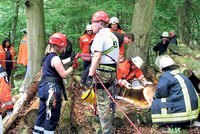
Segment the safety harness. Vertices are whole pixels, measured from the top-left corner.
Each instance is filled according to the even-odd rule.
[[[116,38],[115,40],[115,36],[112,32],[108,31],[108,33],[112,39],[113,40],[113,44],[112,47],[111,47],[108,49],[102,52],[102,55],[104,55],[110,58],[115,64],[99,64],[98,69],[105,71],[112,71],[110,72],[116,71],[116,63],[118,62],[109,55],[108,54],[114,50],[114,49],[118,47],[118,44]]]
[[[56,82],[57,83],[62,87],[62,89],[63,95],[65,100],[67,100],[67,97],[65,89],[63,82],[64,81],[60,78],[56,77],[43,76],[41,82],[45,82],[43,83],[48,82],[53,84],[50,84],[48,92],[49,93],[48,98],[46,104],[47,108],[46,111],[47,115],[46,117],[48,121],[51,117],[51,109],[53,108],[53,104],[54,100],[56,103],[56,88],[54,87]]]

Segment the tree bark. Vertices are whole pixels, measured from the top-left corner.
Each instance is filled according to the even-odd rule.
[[[14,5],[16,5],[15,10],[15,14],[12,27],[11,38],[11,44],[15,46],[15,40],[16,30],[18,19],[18,15],[20,3],[20,0],[16,0],[16,4]],[[13,70],[11,74],[10,85],[11,83],[11,88],[15,87],[14,86],[13,72]]]
[[[43,0],[27,0],[25,1],[26,9],[26,16],[27,26],[28,44],[28,63],[26,75],[22,85],[21,88],[26,89],[30,84],[35,76],[39,70],[41,65],[42,58],[44,54],[45,48],[45,32],[44,21],[44,17]]]
[[[144,61],[146,61],[147,55],[147,49],[149,45],[149,38],[152,25],[154,9],[156,5],[156,0],[136,0],[135,4],[134,13],[132,21],[132,28],[131,33],[132,31],[135,35],[135,39],[134,44],[129,45],[126,56],[126,58],[131,58],[135,56],[140,56],[142,57]]]

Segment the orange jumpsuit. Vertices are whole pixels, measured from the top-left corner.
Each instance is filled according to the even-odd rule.
[[[6,51],[4,50],[2,45],[0,45],[0,63],[5,69],[6,67]],[[14,47],[12,45],[9,50],[11,55],[11,59],[13,62],[12,61],[13,64],[13,68],[15,66],[14,57],[16,52],[15,51]]]
[[[82,37],[81,35],[79,42],[80,48],[82,52],[82,54],[90,54],[90,49],[89,51],[90,47],[90,44],[93,39],[95,35],[93,33],[90,37],[86,32]]]
[[[11,93],[10,87],[7,77],[7,75],[3,67],[3,66],[0,65],[0,113],[2,113],[2,104],[6,104],[5,105],[6,110],[11,110],[13,109],[13,105]]]
[[[136,78],[140,79],[144,77],[143,73],[142,72],[139,68],[134,65],[135,67],[133,70],[131,67],[131,61],[127,60],[123,61],[125,62],[119,63],[119,65],[117,71],[117,80],[119,81],[120,79],[124,79],[128,81],[132,80],[132,79]]]
[[[23,64],[21,65],[27,66],[28,62],[28,46],[27,41],[28,43],[27,36],[26,34],[22,40],[21,40],[19,49],[17,63],[19,64]]]

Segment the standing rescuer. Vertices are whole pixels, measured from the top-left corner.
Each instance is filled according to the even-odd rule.
[[[96,92],[97,100],[97,108],[101,125],[102,131],[105,134],[111,134],[112,132],[112,126],[110,110],[110,99],[106,91],[103,86],[104,85],[108,90],[114,81],[116,76],[116,70],[118,61],[119,49],[119,40],[117,36],[113,33],[111,32],[109,28],[106,28],[108,23],[109,23],[109,17],[107,13],[103,11],[97,11],[92,17],[92,22],[93,32],[96,34],[93,41],[91,48],[92,56],[93,54],[92,60],[91,67],[90,67],[88,76],[86,82],[86,87],[88,88],[92,88],[93,80],[93,76],[97,75],[100,80],[96,80],[96,84],[97,88]],[[102,81],[103,85],[99,82]]]
[[[92,26],[93,25],[88,24],[90,25],[87,25],[85,30],[84,35],[81,36],[79,41],[80,45],[80,48],[82,52],[82,59],[84,62],[84,71],[88,66],[88,64],[89,66],[91,62],[90,49],[90,44],[93,39],[95,35],[94,33],[93,35]]]
[[[8,80],[7,74],[2,65],[0,63],[0,134],[4,133],[3,132],[2,116],[2,115],[3,106],[4,104],[7,111],[7,115],[10,115],[11,114],[13,109],[13,105],[11,93],[10,86]]]
[[[125,34],[125,33],[121,28],[120,24],[119,23],[119,19],[116,17],[111,17],[109,21],[108,29],[109,27],[112,33],[113,32],[117,32],[121,34]],[[124,56],[125,52],[124,48],[125,50],[124,45],[126,43],[124,43],[120,46],[119,53],[119,62],[123,62],[125,58]]]
[[[18,53],[17,64],[21,64],[25,66],[27,66],[28,62],[28,38],[26,29],[23,29],[22,31],[24,34],[24,36],[20,42],[19,51]]]
[[[0,63],[5,69],[8,76],[8,81],[10,81],[10,78],[12,70],[16,69],[15,68],[15,66],[14,57],[16,52],[15,51],[15,50],[10,41],[11,40],[7,38],[3,40],[2,45],[0,45]]]
[[[60,117],[61,101],[61,96],[63,91],[65,90],[62,78],[66,78],[73,70],[74,69],[78,67],[78,65],[77,58],[71,59],[72,60],[74,60],[71,67],[70,67],[66,70],[65,70],[63,65],[71,61],[70,58],[62,60],[62,62],[58,55],[58,54],[62,53],[66,48],[67,44],[67,38],[64,34],[57,32],[52,35],[49,39],[49,44],[47,48],[46,49],[46,54],[42,62],[42,78],[41,82],[39,86],[38,93],[40,100],[40,104],[38,114],[38,116],[36,120],[33,132],[35,134],[42,134],[40,133],[49,134],[53,134],[55,130]]]
[[[89,75],[86,82],[86,87],[91,89],[92,85],[93,79],[92,79],[95,74],[98,75],[107,88],[109,88],[112,82],[115,78],[116,72],[116,65],[118,60],[119,48],[117,37],[109,30],[111,29],[106,28],[108,23],[109,23],[109,18],[108,14],[103,11],[98,11],[92,16],[92,20],[93,32],[96,33],[94,40],[91,47],[92,54],[93,54],[91,66],[89,71]],[[98,80],[97,83],[97,93],[96,91],[97,97],[97,108],[99,115],[102,130],[104,134],[108,134],[112,133],[112,127],[110,111],[110,100],[107,93],[106,92]],[[106,54],[109,56],[103,55],[103,52],[111,48],[112,47],[114,48],[113,49],[110,53]]]

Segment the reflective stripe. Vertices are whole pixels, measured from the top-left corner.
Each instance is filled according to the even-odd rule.
[[[198,118],[199,110],[197,109],[195,110],[194,110],[190,113],[192,114],[184,112],[182,113],[164,114],[166,115],[162,114],[152,114],[152,121],[155,122],[171,122],[175,121],[173,122],[178,121],[186,121]]]
[[[105,69],[115,71],[117,69],[115,67],[107,66],[109,65],[104,65],[100,64],[98,68],[103,69],[107,70]]]
[[[4,104],[10,106],[8,105],[13,105],[13,102],[11,101],[7,102],[3,102]]]
[[[6,72],[0,72],[0,78],[8,75],[7,74]]]
[[[33,132],[33,134],[39,134],[41,133]]]
[[[117,42],[115,41],[113,41],[113,46],[105,51],[101,53],[104,55],[110,53],[113,49],[117,48]]]
[[[155,122],[168,122],[185,121],[192,120],[198,118],[199,110],[200,109],[193,110],[193,112],[191,106],[190,101],[190,97],[188,92],[187,87],[185,83],[183,78],[179,75],[178,76],[179,71],[178,70],[174,70],[174,71],[169,72],[177,79],[181,86],[184,98],[185,105],[186,109],[186,112],[178,113],[166,114],[165,115],[161,109],[162,113],[160,114],[152,114],[152,121]],[[161,99],[161,102],[165,101]],[[198,99],[199,101],[199,98]]]
[[[44,134],[54,134],[54,131],[50,131],[44,130]]]
[[[44,128],[43,127],[35,126],[34,125],[34,130],[44,131]]]
[[[161,114],[167,114],[167,108],[161,108]],[[162,104],[164,102],[166,102],[166,98],[162,98],[161,100]]]
[[[188,92],[187,87],[183,79],[184,78],[182,78],[178,75],[173,76],[178,80],[181,86],[184,98],[185,105],[186,107],[186,112],[190,112],[189,113],[192,111],[190,101],[190,97]]]

